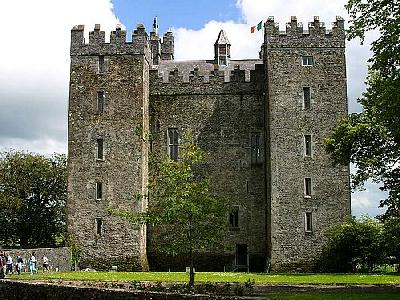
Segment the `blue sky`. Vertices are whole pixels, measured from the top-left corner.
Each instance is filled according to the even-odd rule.
[[[160,32],[164,32],[171,27],[176,28],[183,27],[198,30],[202,28],[208,22],[214,20],[222,21],[222,22],[231,20],[239,22],[242,16],[240,11],[236,5],[236,1],[228,0],[174,0],[170,1],[148,0],[139,0],[135,1],[129,0],[113,0],[114,12],[127,28],[134,28],[139,23],[145,24],[146,28],[150,28],[154,16],[159,17],[159,26]]]
[[[47,154],[55,152],[67,153],[67,115],[68,99],[70,30],[74,25],[85,24],[86,37],[97,22],[107,33],[115,29],[118,23],[126,27],[129,36],[138,23],[144,23],[149,32],[154,16],[158,17],[160,35],[170,28],[175,36],[175,58],[179,60],[188,59],[213,59],[213,44],[220,29],[225,30],[232,45],[231,49],[232,59],[257,58],[262,40],[262,31],[250,34],[250,27],[273,15],[282,30],[293,14],[306,27],[316,14],[330,28],[337,14],[347,19],[347,14],[344,8],[345,0],[326,1],[316,0],[178,0],[171,1],[156,0],[15,0],[0,2],[0,30],[3,42],[0,51],[0,150],[16,149]],[[367,72],[367,60],[370,56],[369,44],[377,36],[369,35],[363,47],[356,40],[348,42],[346,51],[347,63],[349,110],[353,112],[361,110],[356,100],[365,88],[364,83]],[[367,213],[375,215],[381,212],[377,209],[379,200],[385,196],[370,183],[366,185],[366,191],[354,193],[352,199],[353,213],[357,215]]]

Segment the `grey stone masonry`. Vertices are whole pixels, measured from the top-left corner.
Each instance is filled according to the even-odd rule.
[[[111,43],[104,43],[104,33],[97,27],[90,34],[89,44],[82,43],[83,27],[75,27],[72,31],[69,118],[69,141],[68,164],[69,168],[68,187],[68,230],[73,234],[75,241],[83,250],[83,260],[93,267],[103,259],[109,264],[123,264],[122,268],[130,265],[136,269],[146,268],[146,228],[134,226],[130,223],[108,213],[109,208],[142,211],[147,207],[146,198],[139,195],[147,195],[147,185],[148,145],[142,141],[148,130],[148,111],[149,105],[148,96],[150,53],[147,34],[140,24],[133,34],[132,43],[125,43],[126,33],[118,29],[111,33]],[[98,111],[97,100],[99,90],[104,93],[103,111]]]
[[[347,115],[346,75],[345,50],[344,45],[345,37],[343,20],[338,18],[331,32],[327,34],[322,23],[315,17],[314,22],[310,23],[306,33],[293,16],[285,33],[279,33],[271,17],[265,24],[265,50],[264,57],[267,70],[267,104],[268,158],[269,177],[267,199],[269,213],[267,223],[270,228],[269,245],[270,253],[274,269],[307,268],[318,255],[325,240],[323,233],[328,226],[341,222],[350,214],[349,167],[332,167],[332,163],[323,148],[323,138],[327,136],[341,118]],[[310,107],[305,107],[304,90],[306,86],[310,91]],[[302,61],[306,56],[308,61]]]
[[[199,170],[210,178],[212,192],[230,200],[231,212],[226,217],[231,226],[224,236],[224,249],[203,252],[210,266],[198,266],[195,270],[240,270],[263,271],[271,264],[272,270],[311,270],[325,242],[324,231],[328,226],[342,222],[350,213],[349,167],[334,167],[323,147],[323,140],[347,112],[344,20],[338,17],[329,31],[317,17],[304,28],[293,16],[282,33],[271,16],[265,23],[265,35],[259,59],[230,59],[230,43],[226,33],[221,31],[214,47],[215,60],[174,61],[174,35],[168,31],[162,39],[158,36],[156,19],[149,37],[142,24],[133,31],[132,42],[127,42],[127,33],[119,28],[111,32],[109,44],[105,42],[105,33],[98,24],[89,34],[89,42],[85,42],[83,25],[75,26],[71,32],[71,68],[70,78],[68,156],[68,229],[77,245],[83,249],[81,266],[110,268],[112,264],[127,269],[143,270],[147,268],[146,256],[154,257],[153,246],[157,241],[156,236],[148,236],[146,229],[110,215],[109,208],[143,211],[147,206],[148,167],[149,155],[178,157],[184,133],[190,130],[209,157]],[[159,265],[184,269],[183,262],[177,267],[164,261]],[[169,134],[173,134],[178,140],[169,139]]]

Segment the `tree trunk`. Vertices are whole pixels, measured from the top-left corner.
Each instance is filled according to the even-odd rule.
[[[194,285],[194,278],[195,276],[194,272],[194,268],[193,249],[193,244],[191,231],[192,229],[192,225],[191,218],[189,218],[189,242],[190,266],[189,283],[189,287],[193,287]]]
[[[193,260],[191,256],[190,271],[189,286],[189,287],[193,287],[194,285],[194,279],[195,275],[194,270]]]

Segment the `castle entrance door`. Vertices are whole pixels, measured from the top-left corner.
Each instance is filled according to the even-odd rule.
[[[236,248],[235,263],[236,264],[235,269],[237,271],[249,271],[249,259],[247,247],[247,244],[236,244]]]

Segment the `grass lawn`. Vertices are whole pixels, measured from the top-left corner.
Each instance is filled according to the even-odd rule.
[[[400,300],[400,294],[393,292],[372,293],[352,292],[338,292],[334,293],[326,292],[309,292],[295,293],[290,293],[269,294],[264,298],[267,300]]]
[[[338,284],[342,285],[353,284],[353,285],[360,284],[395,284],[400,285],[400,275],[396,274],[305,274],[301,273],[273,274],[243,273],[215,272],[198,272],[195,277],[195,282],[232,282],[230,283],[238,282],[243,283],[249,280],[253,280],[257,284],[322,284],[333,285]],[[59,272],[57,273],[43,273],[31,275],[29,273],[20,275],[10,275],[9,278],[16,279],[39,279],[43,280],[50,279],[75,280],[106,280],[147,281],[176,282],[188,282],[188,274],[183,272]]]

